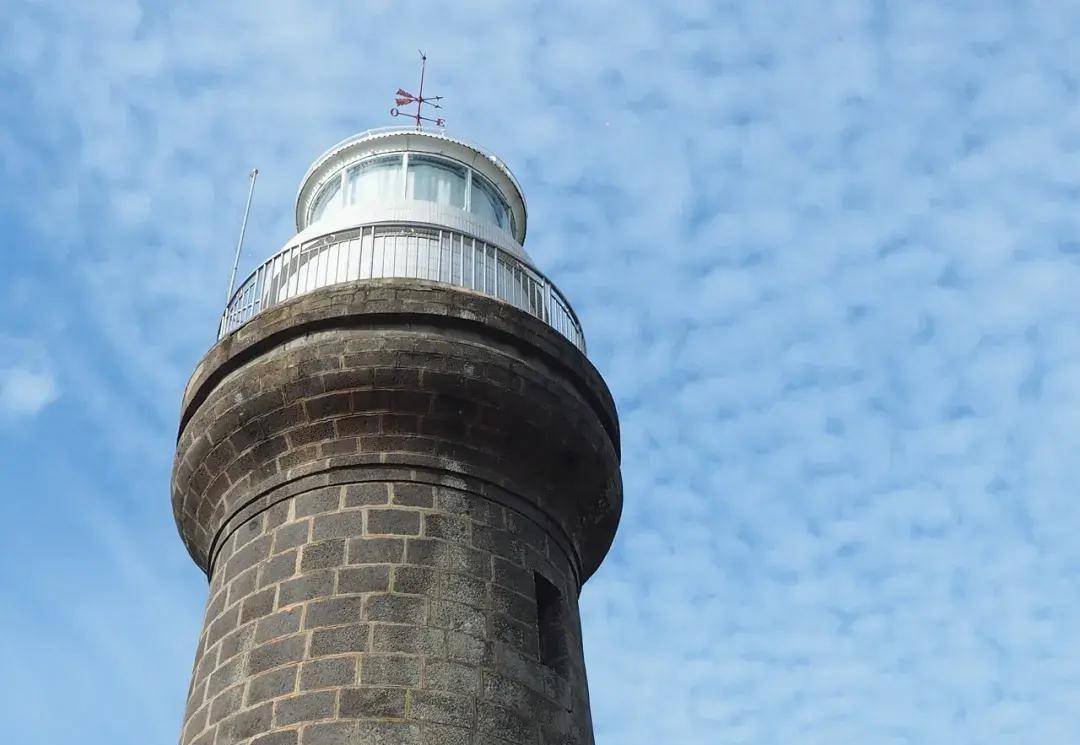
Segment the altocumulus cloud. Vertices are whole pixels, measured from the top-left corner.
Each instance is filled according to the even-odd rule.
[[[26,338],[0,335],[0,419],[19,422],[36,415],[58,398],[60,391],[54,366],[40,341]]]
[[[33,415],[58,398],[57,384],[51,374],[15,367],[17,368],[0,369],[0,412],[15,416]]]
[[[446,95],[451,131],[484,143],[511,162],[530,202],[529,251],[572,300],[623,416],[626,506],[621,537],[582,599],[594,716],[600,745],[739,743],[1075,743],[1080,732],[1080,511],[1075,443],[1080,427],[1080,176],[1080,82],[1073,68],[1080,7],[1069,3],[954,2],[592,3],[305,3],[296,1],[16,4],[0,29],[3,219],[39,251],[16,264],[19,296],[59,298],[43,317],[28,304],[0,304],[22,335],[66,352],[54,361],[75,426],[52,437],[93,438],[92,469],[74,460],[54,490],[92,507],[55,540],[88,539],[99,551],[62,572],[4,580],[27,602],[2,611],[17,628],[54,630],[48,675],[78,679],[85,662],[114,661],[114,691],[73,684],[71,714],[38,710],[27,694],[5,701],[19,742],[47,742],[90,722],[107,743],[170,740],[177,730],[203,592],[168,525],[167,482],[177,403],[186,374],[211,341],[249,167],[262,169],[245,261],[249,267],[287,239],[294,185],[316,152],[353,131],[381,123],[388,92],[412,80],[414,40],[432,57],[431,86]],[[2,655],[32,692],[49,688],[27,651]],[[147,712],[120,725],[103,717],[125,695]],[[46,586],[76,593],[79,612],[62,620]],[[108,593],[77,592],[112,576]],[[157,650],[152,662],[130,650]]]

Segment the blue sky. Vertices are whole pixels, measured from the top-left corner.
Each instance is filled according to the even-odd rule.
[[[351,132],[387,124],[392,91],[414,83],[418,45],[430,55],[429,89],[446,96],[449,132],[483,143],[511,163],[530,200],[529,251],[572,301],[623,417],[626,509],[614,550],[582,595],[586,648],[598,744],[1075,743],[1080,737],[1080,460],[1074,455],[1080,426],[1080,55],[1080,4],[1073,2],[646,2],[530,3],[302,2],[298,0],[70,3],[0,0],[0,401],[1,576],[0,713],[10,742],[155,743],[176,741],[206,585],[177,540],[167,497],[181,386],[214,338],[250,167],[261,168],[243,267],[250,268],[288,239],[295,185],[315,155]]]

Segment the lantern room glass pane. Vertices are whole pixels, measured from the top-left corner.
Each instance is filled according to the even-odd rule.
[[[470,198],[470,211],[485,220],[493,223],[504,229],[510,230],[510,221],[508,207],[496,190],[489,183],[474,172],[472,178],[472,186]]]
[[[466,175],[464,167],[443,160],[412,154],[409,159],[407,178],[407,199],[427,201],[442,205],[464,208]]]
[[[401,155],[393,155],[372,158],[352,166],[347,170],[345,179],[346,183],[345,204],[350,205],[363,203],[396,200],[401,198]]]
[[[309,224],[317,221],[341,208],[340,192],[341,184],[340,172],[334,178],[324,185],[313,202]]]

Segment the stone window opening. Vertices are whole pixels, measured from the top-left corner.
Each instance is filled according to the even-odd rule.
[[[534,573],[537,612],[539,651],[540,662],[562,676],[567,678],[569,667],[569,646],[567,636],[567,621],[562,594],[556,586],[539,573]]]

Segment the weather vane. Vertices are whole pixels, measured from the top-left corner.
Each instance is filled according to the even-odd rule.
[[[443,99],[441,96],[424,97],[423,93],[426,64],[426,56],[419,49],[422,62],[418,96],[414,95],[401,88],[396,91],[396,107],[390,109],[391,116],[407,116],[415,120],[416,129],[421,130],[423,121],[431,122],[440,127],[444,126],[445,120],[439,116],[434,118],[423,116],[422,106],[426,104],[436,109],[442,109],[441,105],[433,102]],[[415,114],[400,111],[397,107],[410,105],[416,103],[416,110]]]

